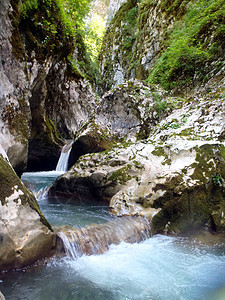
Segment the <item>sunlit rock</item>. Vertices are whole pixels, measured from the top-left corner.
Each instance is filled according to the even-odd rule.
[[[52,255],[56,246],[56,236],[53,232],[52,228],[43,215],[32,193],[27,190],[15,173],[12,168],[3,157],[4,156],[0,155],[0,246],[0,271],[5,270],[24,267],[29,265],[38,260]]]
[[[66,201],[103,201],[109,204],[110,211],[117,215],[133,215],[137,213],[152,220],[152,232],[181,233],[200,228],[206,226],[213,230],[224,231],[224,180],[225,176],[223,132],[224,124],[224,106],[223,95],[220,90],[210,94],[196,97],[185,102],[175,97],[170,97],[159,90],[157,96],[166,103],[166,107],[156,107],[155,93],[140,83],[138,91],[141,98],[137,97],[138,82],[131,81],[106,94],[99,106],[96,119],[96,123],[112,136],[114,132],[118,140],[123,138],[123,142],[115,144],[112,148],[101,153],[94,153],[81,156],[74,166],[54,183],[50,189],[49,194],[54,197],[65,197]],[[145,123],[145,132],[140,128]],[[170,108],[170,103],[174,105],[173,109]],[[136,140],[145,137],[139,141]]]

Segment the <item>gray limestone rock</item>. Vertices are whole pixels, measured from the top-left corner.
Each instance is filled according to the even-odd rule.
[[[40,259],[53,255],[56,244],[56,235],[47,221],[41,212],[36,200],[32,193],[27,190],[1,153],[0,156],[0,237],[0,271],[17,268],[21,268],[29,265]]]

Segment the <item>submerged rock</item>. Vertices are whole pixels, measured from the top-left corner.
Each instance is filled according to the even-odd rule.
[[[51,256],[54,252],[54,248],[56,247],[56,235],[42,213],[33,194],[25,188],[21,181],[17,176],[12,168],[4,158],[0,154],[0,271],[24,267],[33,263],[42,258]]]
[[[129,243],[135,243],[140,242],[144,240],[150,236],[150,227],[149,222],[145,219],[141,217],[135,216],[131,217],[127,216],[127,217],[118,218],[110,222],[103,224],[93,224],[80,229],[69,226],[63,226],[56,228],[59,236],[62,240],[66,254],[70,256],[74,259],[79,256],[86,255],[93,255],[101,254],[108,250],[111,244],[116,245],[123,241]]]

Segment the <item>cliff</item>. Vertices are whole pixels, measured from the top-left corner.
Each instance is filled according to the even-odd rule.
[[[140,80],[147,80],[148,83],[159,84],[164,88],[179,93],[187,92],[196,87],[207,84],[209,80],[224,76],[224,5],[223,1],[218,0],[212,1],[176,1],[164,0],[156,1],[148,0],[142,1],[130,0],[124,3],[113,19],[108,27],[103,43],[102,50],[99,57],[100,63],[100,70],[102,77],[102,90],[103,92],[122,83],[126,80],[132,78],[136,78]]]
[[[45,170],[54,169],[59,153],[64,138],[73,137],[83,122],[87,120],[94,110],[95,97],[90,84],[85,78],[93,82],[90,64],[86,56],[84,44],[78,30],[74,36],[57,1],[12,1],[6,0],[1,3],[1,54],[1,86],[0,105],[1,109],[0,126],[1,143],[8,155],[11,163],[19,174],[26,169],[29,146],[28,170]]]

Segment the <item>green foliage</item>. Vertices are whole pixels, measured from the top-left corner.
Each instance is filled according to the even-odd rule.
[[[133,8],[129,10],[126,16],[126,20],[129,24],[134,26],[136,25],[137,13],[138,12],[137,7],[133,7]]]
[[[36,10],[38,7],[38,0],[25,0],[22,4],[21,8],[21,12],[23,16],[26,16],[28,12],[32,10]]]
[[[154,109],[157,113],[158,116],[160,116],[165,112],[167,108],[167,104],[165,100],[163,100],[161,95],[157,92],[152,92],[153,99],[155,103],[154,104]]]
[[[223,184],[223,179],[221,175],[219,174],[215,174],[217,175],[214,175],[212,179],[214,184],[220,186],[224,185]]]
[[[100,51],[103,37],[104,35],[106,23],[104,19],[98,14],[94,13],[86,29],[85,37],[84,41],[92,61],[96,61]]]
[[[84,19],[87,15],[90,9],[90,6],[91,0],[57,0],[59,5],[62,7],[65,12],[66,16],[70,18],[71,19],[70,21],[73,25],[73,27],[75,23],[80,29],[84,29],[85,25],[84,24]]]
[[[24,35],[27,49],[29,51],[36,49],[38,53],[37,59],[41,60],[45,59],[46,55],[52,53],[65,51],[64,48],[66,48],[68,52],[73,51],[74,47],[73,38],[73,33],[71,24],[69,24],[68,19],[66,19],[64,10],[61,4],[61,0],[27,0],[19,2],[17,9],[18,14],[15,20],[14,18],[14,28],[18,28],[18,31],[16,32],[17,40],[21,39],[21,33]],[[14,48],[17,48],[14,42]]]
[[[19,60],[23,61],[27,54],[28,59],[33,49],[35,52],[35,58],[40,62],[46,60],[46,57],[51,55],[60,58],[61,60],[65,59],[68,63],[68,70],[72,71],[69,75],[75,75],[79,77],[84,77],[84,74],[92,83],[95,76],[96,70],[90,61],[86,52],[86,47],[83,41],[85,33],[84,19],[89,10],[91,0],[43,0],[12,0],[13,12],[11,16],[13,27],[11,40],[13,47],[13,53]],[[75,48],[77,53],[76,58],[72,58]]]
[[[181,17],[186,11],[187,4],[192,0],[161,0],[160,7],[161,5],[161,10],[167,14],[173,14],[174,16]]]
[[[223,0],[197,0],[187,7],[187,13],[182,21],[177,21],[168,41],[168,46],[157,61],[154,67],[149,73],[148,82],[155,83],[160,83],[165,89],[172,89],[182,85],[191,85],[194,78],[200,81],[209,80],[205,75],[207,71],[205,66],[215,59],[215,56],[223,55],[223,51],[225,44],[224,40],[225,28],[225,5]],[[173,5],[171,1],[165,0],[160,4],[164,5],[164,9],[168,11],[180,4],[181,1],[173,1]]]

